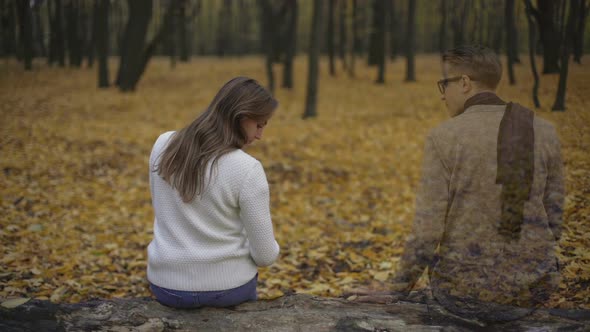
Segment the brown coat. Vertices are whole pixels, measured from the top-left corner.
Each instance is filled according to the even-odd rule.
[[[396,281],[411,288],[426,266],[430,266],[431,286],[436,297],[448,295],[495,303],[529,306],[541,300],[536,292],[546,292],[547,288],[538,285],[554,287],[557,268],[554,250],[561,231],[564,185],[559,141],[554,127],[548,122],[538,117],[534,117],[534,173],[530,199],[524,205],[524,221],[519,239],[510,241],[499,235],[502,184],[496,184],[497,168],[497,144],[499,128],[506,105],[473,105],[461,114],[443,123],[431,131],[426,140],[421,183],[416,200],[416,213],[412,233],[407,244]]]

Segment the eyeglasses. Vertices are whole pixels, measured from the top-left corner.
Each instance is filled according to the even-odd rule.
[[[447,86],[449,82],[452,82],[461,80],[463,76],[456,76],[458,77],[447,78],[440,80],[437,83],[440,93],[443,94],[445,93],[446,86]]]

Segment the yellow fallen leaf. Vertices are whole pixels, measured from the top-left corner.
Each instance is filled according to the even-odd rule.
[[[1,305],[2,307],[10,309],[17,307],[29,301],[31,299],[29,298],[17,298],[13,299],[10,299],[2,302]]]
[[[389,277],[390,272],[388,271],[383,271],[375,273],[374,278],[375,279],[379,281],[387,281]]]
[[[52,302],[56,302],[60,301],[65,294],[67,292],[68,288],[67,286],[61,286],[56,289],[53,292],[50,298],[51,303]]]

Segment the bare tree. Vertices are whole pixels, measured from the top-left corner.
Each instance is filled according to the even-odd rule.
[[[350,77],[355,77],[355,62],[356,54],[358,47],[358,5],[357,0],[352,0],[351,19],[351,37],[350,58],[348,72]]]
[[[577,21],[577,25],[575,29],[574,40],[573,45],[574,61],[579,64],[581,64],[581,58],[583,54],[584,33],[586,24],[587,17],[590,12],[590,1],[587,5],[585,0],[583,1],[579,1],[579,7],[577,10],[579,16]]]
[[[535,53],[536,55],[536,44],[537,40],[536,33],[536,28],[532,11],[532,7],[531,0],[524,0],[526,8],[526,14],[529,30],[529,56],[534,82],[532,93],[533,102],[536,108],[540,108],[540,104],[538,96],[539,81],[539,77],[536,66]]]
[[[306,99],[305,110],[302,118],[316,117],[317,115],[316,106],[317,108],[318,82],[319,80],[318,65],[320,46],[320,24],[322,13],[322,0],[313,0],[313,12],[310,35],[309,58],[309,64],[308,85]]]
[[[543,73],[546,74],[559,72],[559,62],[560,52],[559,52],[562,41],[555,18],[557,16],[557,12],[560,1],[548,0],[538,0],[537,2],[538,8],[531,6],[531,11],[535,18],[538,24],[540,32],[540,36],[543,48]]]
[[[339,37],[338,50],[340,61],[341,59],[343,69],[346,70],[347,68],[346,54],[347,52],[347,38],[346,17],[347,5],[348,1],[344,0],[343,2],[342,0],[338,2],[339,14]]]
[[[506,42],[506,46],[508,67],[509,81],[510,85],[514,85],[516,82],[513,67],[515,60],[515,51],[514,49],[515,45],[514,41],[516,26],[515,27],[514,7],[515,3],[514,0],[506,0],[505,5],[505,14]]]
[[[402,37],[399,32],[400,18],[397,13],[395,0],[388,0],[388,12],[389,34],[389,40],[390,44],[389,49],[389,59],[393,60],[399,55]]]
[[[334,57],[335,59],[334,27],[335,5],[335,0],[328,0],[328,12],[327,35],[326,33],[327,41],[328,52],[329,64],[329,72],[331,76],[335,76],[335,62]]]
[[[40,57],[45,57],[47,54],[44,39],[44,32],[43,23],[41,17],[41,4],[42,3],[38,2],[33,5],[32,10],[33,35],[34,45],[34,54]]]
[[[274,92],[275,86],[275,81],[273,69],[273,64],[279,61],[281,56],[285,50],[285,38],[282,27],[288,11],[290,1],[286,0],[280,3],[269,0],[258,0],[258,2],[262,18],[261,23],[261,42],[262,48],[265,54],[265,64],[267,76],[269,82],[268,87],[271,92]]]
[[[443,54],[447,49],[446,39],[447,13],[447,0],[441,0],[440,4],[440,8],[441,22],[439,30],[439,49],[441,54]]]
[[[464,34],[466,30],[466,24],[471,2],[470,0],[453,0],[453,15],[451,21],[452,28],[453,34],[454,47],[456,47],[464,44],[465,37]],[[413,0],[408,2],[414,2]]]
[[[32,70],[33,46],[32,18],[31,7],[27,1],[18,1],[16,2],[18,13],[19,24],[20,32],[20,40],[23,50],[24,70]]]
[[[50,65],[56,62],[62,67],[65,66],[65,43],[63,19],[63,9],[61,0],[56,0],[52,1],[48,1],[48,8],[50,16],[50,49],[48,61]]]
[[[412,82],[416,81],[415,74],[415,30],[416,2],[409,0],[408,3],[408,17],[406,38],[406,58],[407,62],[406,71],[406,82]]]
[[[8,1],[4,0],[0,2],[0,25],[1,29],[0,42],[0,55],[4,56],[13,55],[17,53],[17,43],[16,22],[16,18],[14,14],[16,5],[14,1]]]
[[[371,36],[371,44],[369,57],[373,57],[374,64],[378,66],[378,73],[376,81],[377,84],[385,84],[386,50],[385,51],[386,40],[386,28],[387,12],[385,2],[381,0],[373,0],[373,28]]]
[[[567,22],[562,30],[562,41],[563,41],[561,49],[561,64],[559,78],[558,89],[555,102],[552,108],[553,111],[565,111],[565,100],[567,79],[568,75],[569,59],[571,52],[571,47],[573,43],[573,38],[576,26],[576,22],[579,17],[575,12],[580,8],[579,3],[583,0],[570,0],[569,6]]]
[[[145,42],[147,30],[152,14],[152,1],[134,0],[128,0],[129,12],[129,17],[121,45],[119,70],[117,76],[116,83],[122,91],[133,91],[135,87],[135,83],[139,78],[139,69]]]
[[[105,88],[109,86],[108,63],[109,45],[108,41],[109,33],[109,16],[110,0],[95,0],[95,13],[96,23],[95,25],[96,29],[95,33],[96,41],[96,47],[98,58],[98,88]]]
[[[68,54],[68,62],[70,66],[79,67],[81,66],[82,58],[82,44],[81,33],[82,29],[80,25],[79,16],[80,3],[76,1],[66,1],[65,5],[66,23]]]
[[[217,56],[223,57],[227,52],[230,48],[230,46],[233,42],[231,34],[230,26],[230,22],[232,14],[232,4],[231,0],[223,0],[222,5],[219,11],[218,18],[217,48]]]
[[[287,29],[285,39],[285,50],[283,72],[283,78],[282,87],[289,89],[293,88],[293,66],[296,50],[297,30],[298,8],[297,0],[286,0],[288,8],[287,21]]]

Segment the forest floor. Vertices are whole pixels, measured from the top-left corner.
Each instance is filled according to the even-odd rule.
[[[2,60],[0,70],[0,298],[31,297],[59,302],[74,302],[95,298],[149,296],[146,278],[146,248],[152,238],[153,216],[148,181],[148,159],[152,145],[160,133],[181,128],[203,111],[223,83],[236,75],[249,76],[266,83],[263,58],[246,57],[242,58],[195,58],[172,69],[167,58],[152,60],[135,93],[123,94],[113,87],[102,91],[96,88],[96,69],[48,68],[44,62],[35,62],[33,72],[26,72],[14,61]],[[302,120],[306,87],[307,59],[302,56],[296,60],[295,89],[275,91],[280,105],[260,141],[246,151],[263,163],[270,184],[273,223],[282,254],[276,263],[259,271],[259,297],[272,298],[293,292],[335,297],[360,286],[386,289],[411,227],[425,134],[448,117],[436,85],[440,72],[438,56],[417,57],[417,83],[404,83],[405,59],[388,63],[385,85],[375,85],[376,69],[366,67],[364,61],[357,60],[356,78],[350,78],[339,66],[336,77],[328,76],[326,59],[322,59],[317,118]],[[566,112],[550,112],[557,88],[557,75],[542,75],[539,95],[542,106],[536,114],[554,123],[560,136],[565,167],[567,192],[564,231],[559,250],[562,278],[560,289],[547,306],[590,309],[590,65],[570,64]],[[497,93],[503,98],[531,106],[532,74],[523,54],[524,64],[516,66],[517,85],[510,87],[504,77]],[[112,79],[118,63],[113,58],[110,63]],[[274,68],[280,84],[282,68]]]

